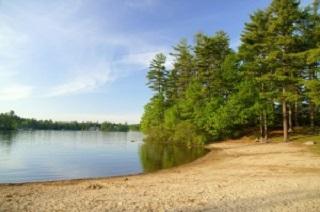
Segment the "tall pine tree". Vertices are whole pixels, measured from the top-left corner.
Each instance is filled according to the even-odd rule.
[[[165,88],[166,84],[166,80],[168,73],[165,67],[166,60],[166,56],[164,54],[160,53],[155,56],[150,65],[149,71],[147,75],[148,82],[147,84],[156,94],[160,94],[163,95]]]
[[[272,91],[273,85],[272,80],[272,74],[268,65],[267,56],[269,50],[268,35],[268,14],[264,11],[260,10],[251,15],[251,21],[245,24],[245,28],[241,38],[242,44],[239,49],[239,55],[241,58],[243,63],[242,65],[245,75],[245,79],[249,81],[253,81],[253,84],[248,85],[254,85],[256,90],[257,90],[258,96],[255,106],[257,110],[258,117],[260,129],[260,137],[267,141],[268,137],[268,121],[270,114],[270,110],[273,106],[273,102],[274,94]]]
[[[288,132],[289,128],[288,123],[288,103],[295,97],[296,93],[291,91],[296,81],[295,76],[296,67],[294,66],[292,54],[296,53],[297,49],[297,36],[298,30],[297,25],[301,17],[301,14],[299,8],[299,2],[296,0],[273,0],[267,11],[269,13],[268,30],[269,45],[271,49],[268,53],[268,59],[272,67],[274,80],[277,87],[278,97],[282,105],[283,133],[284,141],[288,142]]]

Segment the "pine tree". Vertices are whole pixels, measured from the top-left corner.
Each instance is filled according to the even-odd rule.
[[[312,6],[306,8],[301,26],[302,35],[302,53],[299,55],[303,57],[302,61],[304,72],[304,76],[305,80],[304,86],[306,89],[306,95],[308,100],[309,106],[309,111],[310,127],[314,129],[315,121],[315,114],[317,105],[319,105],[320,101],[320,83],[318,77],[319,70],[320,52],[320,19],[318,11],[319,9],[319,0],[315,0]]]
[[[258,112],[258,117],[260,129],[260,135],[266,142],[268,138],[268,115],[269,117],[268,108],[273,108],[273,101],[274,95],[272,91],[273,86],[272,81],[272,74],[268,65],[267,56],[269,50],[268,37],[268,14],[264,11],[260,10],[251,15],[251,21],[245,24],[245,28],[241,38],[242,44],[239,49],[239,55],[243,61],[242,67],[244,71],[246,80],[253,81],[258,94],[259,95],[257,100],[256,105]]]
[[[160,53],[155,56],[150,65],[149,71],[147,75],[148,82],[147,84],[149,87],[150,88],[159,95],[159,94],[163,95],[164,93],[165,88],[166,84],[166,80],[168,73],[165,67],[166,60],[166,56],[164,54]]]
[[[174,47],[172,55],[174,59],[173,70],[167,71],[165,67],[166,57],[162,54],[158,54],[152,62],[148,74],[148,86],[154,91],[154,95],[146,106],[141,124],[142,130],[150,134],[155,133],[153,138],[160,138],[175,142],[179,140],[188,140],[188,142],[201,143],[203,138],[222,139],[231,136],[239,136],[240,129],[250,129],[259,123],[261,136],[264,140],[268,140],[268,131],[270,127],[277,127],[282,123],[284,142],[288,141],[288,133],[293,130],[293,126],[298,126],[298,117],[306,107],[309,111],[310,123],[312,127],[316,124],[317,108],[320,104],[320,33],[319,0],[314,0],[313,5],[303,10],[299,9],[299,0],[273,0],[270,6],[265,10],[259,10],[252,15],[250,21],[246,25],[241,37],[242,42],[238,53],[232,51],[229,46],[229,39],[225,32],[219,32],[211,36],[200,33],[196,35],[196,44],[190,47],[184,39]],[[299,118],[305,122],[305,114]],[[282,114],[282,122],[278,119]]]
[[[167,104],[169,107],[173,105],[177,102],[178,98],[178,89],[176,81],[177,81],[177,75],[175,70],[169,70],[168,73],[167,80],[166,78],[165,93],[165,97]]]
[[[293,66],[293,59],[292,54],[297,52],[297,38],[298,34],[297,23],[299,22],[301,15],[299,8],[299,2],[296,0],[273,0],[267,12],[269,13],[268,30],[268,37],[271,50],[267,56],[274,72],[273,77],[277,86],[278,98],[282,105],[283,129],[284,141],[288,142],[288,102],[294,99],[295,93],[291,91],[294,86],[295,82],[294,76],[296,76],[296,67]]]
[[[167,78],[168,72],[165,67],[166,60],[166,56],[159,52],[151,62],[149,71],[147,75],[148,82],[147,84],[155,93],[155,94],[150,101],[145,107],[144,113],[141,122],[141,127],[142,131],[147,132],[153,129],[152,128],[161,126],[163,122],[164,118],[164,113],[166,109],[165,98],[165,93],[167,82]]]
[[[205,93],[206,97],[215,96],[223,96],[224,85],[221,77],[222,73],[221,66],[227,55],[230,54],[231,50],[229,46],[229,38],[225,32],[217,32],[214,36],[210,37],[200,33],[196,35],[195,57],[195,61],[196,71],[195,75],[197,79],[201,82],[206,91]]]
[[[191,47],[190,47],[185,39],[182,39],[178,45],[173,48],[174,52],[170,54],[174,57],[174,66],[172,71],[175,76],[175,81],[176,93],[178,97],[182,97],[195,74],[194,59],[192,54],[191,53]]]

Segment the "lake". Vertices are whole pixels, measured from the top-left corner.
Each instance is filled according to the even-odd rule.
[[[139,132],[111,132],[89,131],[18,131],[16,132],[4,132],[0,133],[0,183],[13,183],[70,179],[91,178],[134,174],[146,172],[152,172],[161,169],[168,168],[192,161],[206,153],[203,147],[189,148],[183,146],[156,144],[158,143],[143,143],[143,135]]]

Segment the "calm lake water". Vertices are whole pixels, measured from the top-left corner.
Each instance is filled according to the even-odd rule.
[[[189,148],[181,146],[154,144],[156,143],[143,143],[143,135],[138,132],[109,132],[87,131],[17,131],[19,132],[0,133],[0,183],[10,183],[40,181],[68,179],[74,179],[134,174],[144,172],[150,172],[165,168],[168,168],[189,162],[205,154],[204,148]]]

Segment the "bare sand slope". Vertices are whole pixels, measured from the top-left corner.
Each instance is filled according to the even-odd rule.
[[[243,140],[210,145],[209,147],[219,149],[209,153],[204,157],[190,164],[150,174],[135,176],[93,180],[80,180],[49,183],[38,183],[19,185],[0,185],[0,211],[118,211],[291,211],[320,211],[320,157],[309,152],[305,147],[292,144],[258,144]]]

